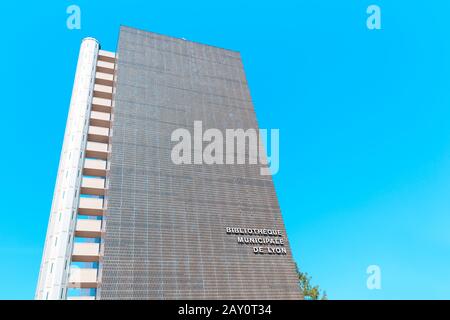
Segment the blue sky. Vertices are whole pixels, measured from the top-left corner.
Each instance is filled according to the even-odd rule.
[[[2,218],[0,224],[0,299],[33,299],[47,225],[80,41],[85,36],[97,37],[105,50],[115,50],[120,24],[241,51],[260,127],[280,129],[280,171],[274,178],[276,188],[295,259],[333,299],[439,299],[450,298],[450,84],[450,29],[448,22],[450,2],[442,0],[428,3],[420,1],[328,1],[308,0],[287,2],[241,1],[127,1],[71,1],[4,3],[0,15],[3,45],[1,51],[2,133]],[[366,28],[366,7],[371,4],[380,5],[382,14],[382,30],[371,31]],[[72,4],[80,5],[82,15],[81,30],[67,30],[65,9]],[[382,273],[382,290],[366,289],[366,268],[373,264],[379,265]]]

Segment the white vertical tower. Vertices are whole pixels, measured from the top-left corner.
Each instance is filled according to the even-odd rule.
[[[45,244],[36,293],[35,299],[64,299],[66,295],[74,237],[80,192],[80,187],[87,140],[91,108],[99,48],[99,42],[92,38],[84,38],[81,44],[68,117],[57,177]]]

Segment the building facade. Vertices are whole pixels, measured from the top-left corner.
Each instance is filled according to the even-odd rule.
[[[194,121],[201,121],[204,129],[258,129],[257,123],[240,56],[238,52],[121,26],[116,53],[101,50],[98,42],[91,38],[84,39],[81,46],[74,86],[36,295],[36,299],[302,299],[296,272],[271,176],[260,174],[260,164],[175,164],[171,157],[173,145],[171,134],[178,128],[193,129]],[[201,153],[203,149],[193,143],[192,154]]]

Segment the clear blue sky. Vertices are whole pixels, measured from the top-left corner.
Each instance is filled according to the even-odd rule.
[[[115,50],[119,25],[126,25],[241,51],[260,127],[281,129],[280,171],[274,178],[279,199],[295,258],[301,268],[311,274],[315,283],[326,289],[331,299],[450,298],[450,50],[449,1],[330,1],[307,0],[287,2],[198,1],[126,1],[44,1],[15,4],[2,2],[1,18],[2,46],[1,54],[2,140],[2,215],[0,223],[0,298],[32,299],[35,289],[72,87],[80,40],[88,35],[98,38],[106,50]],[[369,31],[366,27],[366,7],[375,2],[382,10],[382,31]],[[366,267],[372,264],[380,265],[382,272],[382,290],[369,291],[366,287]],[[67,30],[66,25],[66,6],[76,3],[82,10],[82,30]]]

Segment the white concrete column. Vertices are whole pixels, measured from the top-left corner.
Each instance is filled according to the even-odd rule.
[[[89,116],[91,107],[99,47],[98,41],[92,38],[84,38],[81,44],[69,111],[57,177],[42,261],[35,299],[65,299],[69,273],[74,231],[77,217],[77,209],[79,197],[83,163],[89,124]]]

